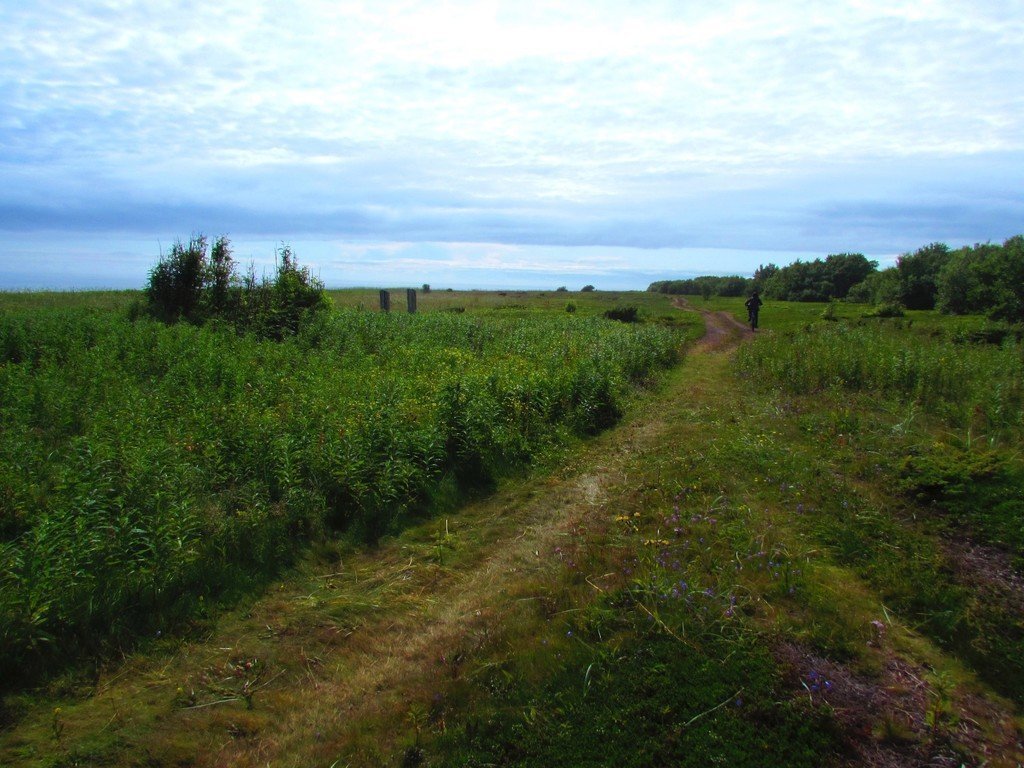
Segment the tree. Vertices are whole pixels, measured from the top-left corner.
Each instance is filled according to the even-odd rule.
[[[948,314],[963,314],[987,311],[994,303],[994,293],[993,289],[994,277],[991,265],[993,251],[999,246],[983,245],[955,250],[937,277],[937,292],[936,305],[941,312]]]
[[[885,303],[899,303],[899,285],[896,267],[891,267],[884,270],[871,272],[864,280],[851,288],[846,297],[848,301],[870,303],[875,305]]]
[[[1005,241],[1002,246],[991,244],[976,245],[953,252],[938,277],[937,305],[941,311],[952,314],[985,313],[994,318],[1015,322],[1024,322],[1024,237],[1019,235]]]
[[[150,272],[145,294],[152,311],[159,318],[168,322],[183,320],[194,322],[199,320],[198,312],[204,285],[208,276],[206,251],[207,241],[204,235],[193,235],[186,246],[179,239],[174,242],[169,253],[161,256],[158,262]]]
[[[1011,322],[1024,322],[1024,236],[1018,235],[1005,241],[998,257],[997,269],[998,289],[996,299],[991,313],[994,318],[1007,320]]]
[[[748,291],[748,287],[751,283],[748,279],[737,276],[727,276],[719,279],[717,290],[718,295],[726,297],[733,297],[745,295]]]
[[[289,245],[282,244],[278,251],[279,260],[276,278],[272,286],[273,304],[273,316],[271,326],[271,334],[280,339],[283,335],[297,333],[301,325],[308,315],[313,314],[327,306],[327,299],[322,282],[311,275],[308,267],[300,267]]]
[[[766,296],[779,300],[802,301],[826,301],[831,298],[832,288],[825,267],[825,263],[820,258],[810,262],[798,260],[786,267],[777,270],[765,283],[764,292]]]
[[[760,265],[753,275],[753,280],[757,289],[763,290],[765,282],[771,278],[774,274],[778,272],[779,267],[772,262],[767,265]]]
[[[850,289],[865,280],[867,276],[876,270],[878,265],[877,261],[870,261],[862,254],[842,253],[827,256],[824,267],[827,280],[831,283],[830,298],[846,298]]]
[[[595,286],[589,284],[582,287],[581,292],[591,292],[595,291]]]
[[[212,247],[207,268],[208,272],[205,282],[209,285],[210,309],[215,314],[221,314],[227,310],[230,288],[234,279],[234,262],[232,258],[228,239],[224,236],[219,236]]]
[[[755,283],[762,281],[765,294],[775,299],[801,301],[826,301],[836,298],[845,298],[851,288],[864,280],[877,269],[877,262],[870,261],[861,254],[831,254],[824,260],[818,259],[808,262],[799,260],[782,269],[770,264],[768,268],[761,267],[755,274]]]
[[[698,277],[678,280],[652,282],[646,290],[674,295],[701,295],[706,299],[713,295],[730,296],[739,296],[747,293],[754,288],[754,281],[740,276],[716,276],[707,275]]]
[[[900,287],[900,301],[909,309],[931,309],[935,306],[937,291],[937,280],[942,267],[950,260],[950,248],[942,243],[933,243],[910,254],[905,254],[896,261]]]

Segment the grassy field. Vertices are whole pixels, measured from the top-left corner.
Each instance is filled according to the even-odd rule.
[[[717,350],[691,347],[684,360],[659,376],[621,364],[614,412],[597,420],[533,424],[528,441],[508,436],[474,499],[457,493],[410,515],[371,544],[366,538],[304,535],[295,563],[235,601],[204,609],[198,631],[166,634],[122,661],[72,667],[3,698],[0,762],[5,765],[709,765],[1015,765],[1021,763],[1024,637],[1022,414],[1023,361],[1014,330],[922,312],[889,319],[864,317],[865,307],[768,303],[756,339]],[[480,363],[516,382],[542,375],[547,354],[562,351],[567,327],[581,325],[579,356],[599,351],[629,361],[632,342],[654,351],[658,339],[692,339],[700,323],[720,323],[714,312],[740,313],[742,300],[688,298],[704,315],[681,311],[656,294],[480,294],[437,292],[419,296],[419,320],[397,313],[360,332],[385,349],[403,349],[429,327],[438,337],[460,328],[472,358],[478,328],[495,328]],[[335,293],[339,317],[366,318],[377,293]],[[608,307],[636,305],[646,322],[635,328],[600,318]],[[529,473],[497,471],[514,457],[534,464]]]
[[[614,323],[587,313],[498,311],[474,312],[429,311],[387,314],[343,307],[297,337],[279,343],[236,334],[228,328],[129,320],[119,295],[45,296],[34,304],[27,295],[9,296],[0,319],[0,423],[5,431],[0,456],[3,507],[0,511],[0,669],[6,678],[49,665],[59,656],[96,653],[130,642],[133,636],[163,632],[205,610],[199,601],[215,598],[229,586],[267,576],[294,554],[298,543],[322,539],[329,531],[348,530],[371,540],[401,525],[407,516],[438,511],[573,438],[614,424],[630,392],[675,360],[682,337],[667,325]]]

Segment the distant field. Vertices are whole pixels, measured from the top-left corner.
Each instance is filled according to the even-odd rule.
[[[434,290],[426,292],[416,287],[418,311],[424,312],[461,310],[473,313],[494,310],[508,311],[525,310],[532,312],[563,312],[569,302],[575,303],[580,314],[600,314],[618,304],[634,305],[651,315],[673,315],[670,296],[638,291],[595,291],[591,292],[563,291],[460,291]],[[142,296],[142,291],[134,290],[112,291],[48,291],[42,292],[14,291],[0,292],[0,310],[89,308],[107,310],[123,310]],[[379,289],[356,288],[352,289],[333,289],[326,291],[335,307],[372,310],[379,309]],[[406,288],[390,288],[392,312],[406,312]]]
[[[505,312],[564,312],[568,303],[573,302],[579,314],[588,315],[599,314],[619,304],[636,306],[651,316],[678,315],[671,305],[672,296],[636,291],[597,291],[589,292],[567,291],[460,291],[432,290],[428,293],[416,288],[418,310],[423,312],[461,310],[476,313],[495,310]],[[347,289],[327,291],[336,306],[375,309],[379,307],[379,291],[375,289]],[[406,311],[406,288],[390,289],[392,311]]]
[[[141,297],[142,291],[126,290],[116,291],[43,291],[39,292],[21,291],[0,291],[0,311],[6,310],[10,311],[30,309],[59,309],[82,308],[105,310],[122,310],[127,308],[131,302]]]
[[[905,310],[903,318],[875,318],[870,316],[873,308],[870,304],[835,302],[830,305],[819,302],[787,302],[766,300],[760,312],[759,321],[761,329],[783,332],[800,330],[813,323],[821,321],[823,313],[831,306],[835,320],[860,321],[870,324],[911,328],[919,331],[970,332],[991,326],[992,322],[980,315],[945,315],[929,310]],[[694,307],[729,311],[742,320],[746,320],[745,297],[715,297],[705,300],[698,296],[683,297]]]

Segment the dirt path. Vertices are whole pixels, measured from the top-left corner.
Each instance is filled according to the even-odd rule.
[[[673,300],[673,305],[680,309],[699,313],[704,318],[706,333],[698,345],[697,349],[702,351],[715,350],[734,345],[740,341],[754,337],[754,331],[743,323],[736,319],[732,313],[725,311],[713,311],[695,307],[683,297],[678,297]]]

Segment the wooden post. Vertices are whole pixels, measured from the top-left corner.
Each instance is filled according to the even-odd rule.
[[[380,308],[382,312],[390,312],[390,295],[389,291],[385,290],[380,290],[379,292]]]
[[[409,313],[416,313],[417,303],[416,290],[411,288],[407,290],[407,307]]]

